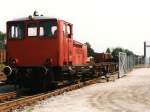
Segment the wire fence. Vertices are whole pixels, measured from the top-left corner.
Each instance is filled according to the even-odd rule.
[[[120,52],[119,53],[119,77],[123,77],[127,72],[127,57],[126,53]]]
[[[143,56],[139,56],[131,55],[127,56],[127,54],[122,52],[120,52],[119,55],[119,77],[121,77],[125,75],[127,75],[125,74],[131,71],[135,68],[150,67],[150,57],[148,57],[144,58]]]

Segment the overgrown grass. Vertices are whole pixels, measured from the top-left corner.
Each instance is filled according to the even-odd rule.
[[[32,112],[33,110],[34,109],[29,107],[27,108],[25,110],[23,109],[24,110],[20,109],[22,110],[18,109],[14,111],[16,112]]]
[[[0,64],[0,71],[2,71],[5,66],[4,64]]]
[[[26,112],[32,112],[33,108],[30,108],[25,111]]]

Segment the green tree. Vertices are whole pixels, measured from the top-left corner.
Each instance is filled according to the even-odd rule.
[[[133,55],[135,54],[131,51],[127,49],[124,49],[120,47],[117,47],[113,49],[111,55],[112,53],[113,59],[116,63],[117,62],[119,61],[119,52],[123,52],[127,54],[128,55]]]
[[[91,48],[91,46],[89,42],[84,43],[87,45],[88,57],[92,56],[93,58],[95,53],[93,48]]]
[[[128,55],[133,55],[135,54],[131,51],[127,49],[125,49],[124,52]]]
[[[4,43],[6,38],[6,34],[1,32],[0,30],[0,50],[1,48],[5,48],[5,47]]]
[[[119,52],[124,52],[124,49],[120,47],[115,48],[113,49],[111,55],[112,53],[113,59],[116,63],[117,62],[119,61]]]
[[[0,31],[0,40],[4,41],[3,40],[5,39],[6,35],[7,34],[5,34]]]
[[[106,53],[111,53],[111,52],[110,48],[107,48]]]

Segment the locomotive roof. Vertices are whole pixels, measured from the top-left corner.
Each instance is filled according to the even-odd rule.
[[[53,17],[39,16],[32,16],[30,17],[26,17],[14,19],[11,21],[21,21],[34,20],[43,20],[46,19],[44,20],[50,19],[54,19],[58,20],[58,19]]]
[[[76,45],[83,47],[81,46],[86,45],[75,40],[73,40],[73,45],[77,46]]]

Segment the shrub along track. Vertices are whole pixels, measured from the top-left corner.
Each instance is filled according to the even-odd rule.
[[[76,84],[65,87],[58,89],[57,89],[53,91],[42,93],[30,96],[26,96],[16,99],[2,103],[0,103],[0,112],[9,112],[16,109],[23,108],[25,106],[29,106],[34,104],[38,101],[41,101],[46,99],[50,97],[59,95],[65,92],[71,91],[77,89],[82,88],[82,87],[97,83],[100,79],[101,78],[97,78],[83,82],[80,82]],[[108,74],[112,77],[108,78],[114,81],[116,78],[117,74],[116,72],[114,73]]]

